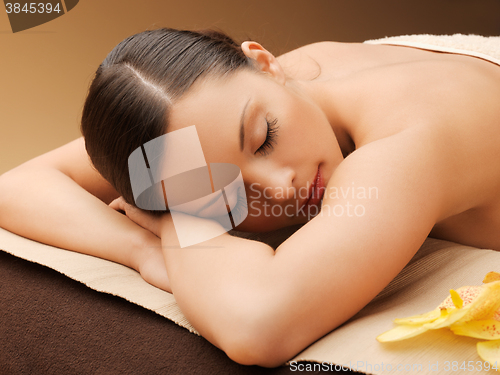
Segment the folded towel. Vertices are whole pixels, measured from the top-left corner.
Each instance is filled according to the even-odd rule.
[[[436,51],[467,55],[484,59],[500,65],[500,36],[487,37],[476,35],[465,35],[461,34],[447,35],[432,35],[425,34],[421,35],[409,35],[383,38],[381,39],[364,41],[365,43],[372,44],[383,44],[407,46]]]

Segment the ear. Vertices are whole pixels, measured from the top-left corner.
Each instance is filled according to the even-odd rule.
[[[254,60],[258,68],[262,71],[269,74],[279,82],[284,84],[286,80],[286,76],[281,66],[273,54],[268,51],[258,43],[251,41],[246,41],[242,43],[241,47],[245,55],[250,58]]]

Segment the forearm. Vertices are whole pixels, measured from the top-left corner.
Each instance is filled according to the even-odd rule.
[[[266,244],[231,236],[226,233],[197,245],[180,249],[170,214],[164,216],[168,225],[162,225],[162,245],[166,260],[167,269],[173,292],[181,309],[188,319],[201,334],[211,342],[223,350],[235,361],[246,364],[263,364],[260,357],[262,353],[254,354],[254,350],[266,350],[265,335],[276,323],[268,314],[278,302],[275,297],[277,290],[273,289],[273,268],[274,250]]]
[[[83,189],[70,178],[56,169],[23,167],[0,176],[0,226],[19,235],[44,243],[114,261],[138,270],[138,251],[146,245],[160,245],[159,239],[124,216],[110,208],[104,203]]]
[[[179,248],[173,226],[162,224],[161,239],[173,292],[181,309],[192,324],[205,338],[226,352],[230,358],[242,364],[272,367],[284,363],[313,342],[352,316],[378,292],[370,285],[377,284],[376,280],[367,285],[364,277],[355,277],[357,268],[363,262],[350,245],[339,242],[332,252],[330,242],[320,242],[319,250],[310,246],[311,239],[326,230],[319,225],[311,226],[303,227],[275,251],[265,244],[231,236],[226,233],[201,244],[184,248]],[[165,224],[171,224],[172,218],[165,214]]]

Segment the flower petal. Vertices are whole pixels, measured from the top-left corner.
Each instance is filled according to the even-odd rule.
[[[493,340],[497,338],[500,322],[500,280],[495,281],[496,273],[489,273],[485,279],[488,283],[478,286],[467,286],[450,290],[450,294],[436,309],[426,313],[405,318],[395,319],[395,322],[398,326],[378,336],[377,341],[382,342],[403,340],[420,334],[430,329],[436,329],[450,327],[456,334]]]
[[[500,340],[496,340],[492,341],[481,342],[477,343],[477,351],[479,356],[485,361],[489,362],[492,367],[496,367],[498,372],[500,368]]]
[[[419,315],[415,315],[410,317],[404,318],[395,319],[394,322],[398,324],[416,325],[420,325],[422,324],[431,322],[437,319],[441,316],[441,309],[437,308],[429,312]]]
[[[500,339],[500,321],[490,320],[471,321],[464,324],[451,326],[450,328],[454,333],[458,335],[472,337],[481,339],[492,340],[496,340]]]
[[[463,308],[459,309],[455,308],[450,308],[448,309],[443,309],[442,312],[441,317],[434,321],[430,323],[424,324],[424,327],[428,329],[437,329],[451,326],[453,324],[463,319],[463,317],[467,314],[467,310]]]
[[[385,342],[398,341],[413,337],[418,335],[428,330],[428,329],[422,326],[412,325],[400,325],[392,329],[383,333],[376,338],[380,342]]]
[[[488,283],[493,281],[497,281],[500,280],[500,273],[494,272],[489,272],[485,277],[483,281],[483,283]]]
[[[463,308],[468,310],[467,314],[457,323],[463,323],[474,320],[481,320],[490,319],[500,307],[500,281],[494,281],[481,286],[482,290],[472,302]]]
[[[449,326],[461,318],[467,312],[457,309],[443,309],[439,311],[440,317],[429,323],[417,325],[418,324],[403,324],[383,333],[376,338],[380,342],[398,341],[414,337],[423,333],[430,329],[437,329]]]
[[[467,306],[475,300],[478,295],[480,295],[483,290],[483,285],[478,286],[467,286],[461,287],[456,290],[463,302],[463,306]],[[451,291],[449,296],[438,306],[441,308],[449,308],[456,307],[451,296]]]

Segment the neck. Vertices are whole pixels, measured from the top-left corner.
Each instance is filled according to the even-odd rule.
[[[334,124],[330,123],[334,132],[338,142],[344,158],[345,158],[356,149],[356,146],[352,138],[345,128],[340,126],[335,126]]]

